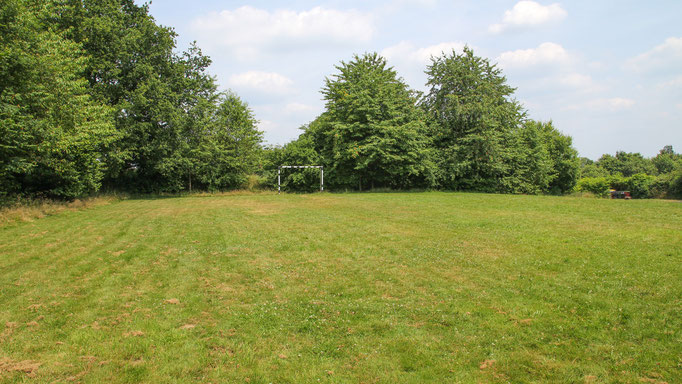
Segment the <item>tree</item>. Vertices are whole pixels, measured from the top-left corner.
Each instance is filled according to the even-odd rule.
[[[660,153],[655,157],[651,159],[652,162],[659,174],[665,174],[673,172],[675,168],[682,165],[682,154],[675,153],[671,145],[667,145],[662,149],[658,152]]]
[[[429,89],[422,102],[424,108],[437,125],[434,131],[434,144],[439,154],[438,163],[441,185],[447,189],[510,192],[516,191],[518,183],[514,178],[511,159],[518,153],[516,131],[521,124],[524,114],[519,103],[513,99],[514,88],[510,87],[499,69],[487,59],[475,56],[471,48],[465,47],[462,55],[453,52],[432,58],[432,62],[427,69]]]
[[[608,171],[612,175],[621,175],[625,177],[629,177],[639,173],[654,175],[656,174],[656,169],[650,159],[645,158],[639,153],[627,153],[623,151],[618,151],[615,156],[607,154],[603,155],[597,162],[597,165]]]
[[[331,186],[362,189],[382,187],[396,188],[429,187],[433,182],[433,167],[426,130],[425,117],[416,105],[416,96],[382,57],[375,53],[354,56],[350,62],[342,62],[336,68],[339,72],[326,80],[322,92],[326,101],[326,111],[308,127],[316,148],[324,159]]]
[[[0,120],[0,194],[35,194],[61,198],[73,198],[98,189],[103,175],[103,150],[117,138],[112,122],[112,110],[93,101],[86,90],[87,82],[80,74],[85,61],[80,45],[67,39],[44,21],[56,18],[57,13],[50,3],[46,4],[9,0],[0,4]]]
[[[554,176],[545,192],[555,194],[564,194],[572,191],[576,184],[580,173],[580,161],[577,150],[572,145],[572,137],[563,134],[553,126],[551,121],[542,125],[545,136],[545,140],[552,165],[552,172]]]
[[[511,157],[510,168],[515,176],[509,180],[512,181],[512,190],[516,192],[532,194],[537,194],[547,192],[551,183],[556,177],[553,171],[553,162],[550,156],[547,143],[547,132],[543,123],[531,120],[528,120],[515,131],[514,141],[508,147],[514,153]]]
[[[211,61],[194,49],[181,56],[174,53],[176,35],[173,29],[157,25],[146,4],[139,6],[132,0],[64,0],[55,2],[59,16],[51,20],[67,37],[83,46],[87,59],[82,71],[88,81],[90,94],[99,101],[112,107],[115,112],[115,125],[122,138],[111,146],[105,157],[108,185],[113,188],[126,188],[138,191],[174,191],[181,188],[180,176],[185,176],[191,163],[183,157],[182,140],[186,140],[188,112],[197,104],[204,105],[193,96],[215,93],[214,85],[206,83],[205,69]]]
[[[278,167],[282,165],[321,165],[323,162],[319,154],[315,149],[313,138],[307,131],[310,126],[304,126],[300,128],[304,131],[296,140],[290,142],[283,146],[269,147],[265,149],[263,165],[264,170],[263,176],[267,184],[276,189]],[[281,184],[284,190],[312,192],[319,190],[320,176],[319,169],[302,169],[290,170],[284,169],[281,175]]]
[[[248,175],[255,173],[260,160],[261,153],[262,133],[257,127],[258,122],[255,118],[253,112],[246,103],[233,93],[220,95],[212,123],[207,124],[210,130],[206,133],[203,145],[207,154],[198,169],[198,179],[210,190],[237,188],[245,182]]]

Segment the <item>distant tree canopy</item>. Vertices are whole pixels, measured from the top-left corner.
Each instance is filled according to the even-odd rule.
[[[655,157],[646,158],[639,153],[628,153],[620,151],[614,155],[604,154],[596,162],[585,158],[581,158],[580,180],[577,186],[578,191],[589,192],[598,195],[606,195],[609,189],[630,190],[635,198],[649,198],[653,197],[666,198],[682,198],[682,154],[676,153],[671,145],[666,145]]]

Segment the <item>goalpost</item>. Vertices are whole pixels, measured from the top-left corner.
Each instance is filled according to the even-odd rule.
[[[320,169],[320,192],[324,191],[324,175],[323,166],[298,166],[282,165],[278,167],[278,173],[277,177],[278,185],[278,194],[280,193],[281,189],[281,172],[282,168],[292,168],[296,169],[315,168]]]

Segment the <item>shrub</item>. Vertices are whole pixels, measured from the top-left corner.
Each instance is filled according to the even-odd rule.
[[[641,173],[639,173],[625,179],[625,183],[633,198],[649,198],[653,197],[653,194],[651,188],[655,181],[656,177]]]
[[[669,184],[669,188],[668,193],[669,197],[678,198],[682,198],[682,168],[678,168],[672,175],[671,180]]]
[[[579,180],[576,186],[576,191],[581,192],[588,192],[593,194],[598,197],[604,197],[608,196],[609,191],[610,187],[610,180],[604,177],[595,177],[593,178],[583,178]]]

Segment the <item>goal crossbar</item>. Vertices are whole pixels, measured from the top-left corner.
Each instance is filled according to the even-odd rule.
[[[320,169],[320,192],[324,191],[324,173],[323,166],[309,165],[310,166],[287,165],[282,165],[278,167],[278,174],[277,178],[278,184],[278,195],[281,191],[281,170],[284,168],[302,169],[311,168],[315,168]]]

